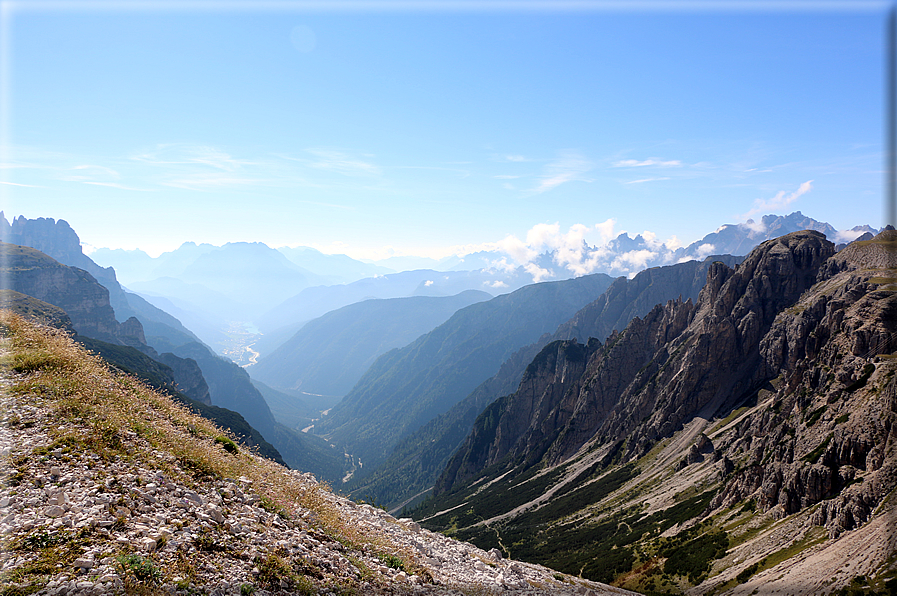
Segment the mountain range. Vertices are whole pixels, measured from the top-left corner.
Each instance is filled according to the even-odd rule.
[[[897,385],[893,355],[897,345],[897,235],[892,227],[869,240],[855,241],[839,252],[820,232],[802,231],[764,242],[734,268],[714,261],[697,300],[668,300],[604,340],[560,340],[548,343],[529,365],[517,389],[486,407],[436,483],[434,497],[412,513],[424,525],[505,553],[646,593],[689,591],[695,593],[818,593],[852,583],[863,593],[872,593],[894,576],[895,505],[889,497],[897,487],[897,454],[893,434],[897,424]]]
[[[404,272],[338,286],[307,287],[282,304],[317,295],[321,305],[373,287],[405,292],[384,300],[353,301],[314,320],[277,327],[285,343],[255,356],[246,370],[212,351],[173,317],[118,286],[115,271],[97,266],[81,252],[77,237],[64,221],[18,219],[1,227],[4,258],[4,305],[79,334],[84,345],[118,368],[172,394],[209,418],[240,425],[243,444],[272,448],[272,457],[336,483],[356,497],[402,510],[426,527],[466,540],[486,550],[644,593],[812,593],[849,588],[870,594],[897,588],[892,494],[897,488],[897,385],[893,355],[897,347],[897,232],[860,226],[845,235],[798,213],[719,229],[701,242],[662,255],[652,237],[620,235],[604,247],[583,247],[592,261],[643,266],[655,257],[669,264],[616,278],[601,273],[527,285],[497,296],[473,292],[440,297],[445,290],[484,279],[486,270]],[[296,387],[339,381],[337,371],[352,367],[358,380],[327,413],[297,397]],[[201,244],[182,271],[206,271],[204,283],[177,279],[181,287],[195,283],[224,297],[238,290]],[[255,385],[248,374],[278,352],[276,383]],[[266,255],[282,274],[282,261],[265,246],[236,243],[227,250]],[[688,259],[721,246],[748,247],[749,255]],[[544,253],[537,263],[567,267],[561,255]],[[235,265],[236,277],[250,279],[251,259]],[[291,279],[314,279],[290,263]]]

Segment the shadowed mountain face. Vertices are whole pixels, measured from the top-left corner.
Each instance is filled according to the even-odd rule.
[[[825,581],[849,582],[842,569],[882,582],[893,573],[896,504],[885,498],[897,488],[897,359],[897,232],[886,230],[872,240],[852,243],[840,253],[816,231],[797,232],[762,244],[734,269],[714,262],[697,302],[670,300],[604,341],[557,340],[544,348],[528,367],[517,391],[488,405],[437,483],[438,496],[413,514],[428,527],[451,532],[482,547],[504,548],[510,554],[645,592],[697,587],[695,593],[755,593],[759,590],[812,594],[825,591]]]
[[[377,357],[392,349],[402,347],[441,324],[459,309],[493,297],[484,292],[470,290],[451,297],[414,297],[364,301],[332,311],[306,324],[290,339],[274,351],[249,368],[251,375],[273,386],[309,394],[308,401],[314,401],[314,395],[342,397],[352,388]]]
[[[558,325],[606,289],[612,280],[603,274],[558,282],[530,285],[512,293],[466,307],[437,328],[403,348],[391,351],[379,358],[353,389],[315,428],[316,433],[323,434],[361,459],[367,469],[381,463],[398,439],[416,430],[463,399],[474,388],[497,371],[502,362],[522,346],[531,343],[544,333],[553,331]]]

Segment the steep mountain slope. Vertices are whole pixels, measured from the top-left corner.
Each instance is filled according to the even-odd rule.
[[[292,338],[248,369],[251,375],[273,386],[312,394],[341,397],[348,393],[377,357],[392,349],[402,347],[441,324],[459,309],[492,298],[488,293],[469,290],[455,296],[445,297],[415,297],[367,300],[332,311],[306,324]]]
[[[201,415],[230,430],[242,444],[258,449],[261,455],[283,463],[280,454],[236,412],[211,405],[208,387],[196,362],[190,359],[183,359],[168,353],[160,355],[143,343],[139,323],[133,320],[131,325],[120,325],[111,314],[106,290],[82,270],[70,268],[31,248],[0,244],[0,259],[9,269],[0,270],[0,278],[22,289],[37,290],[47,298],[68,305],[82,320],[99,321],[101,329],[131,328],[131,335],[126,335],[124,344],[121,332],[107,336],[116,343],[111,343],[78,333],[68,314],[58,306],[6,288],[0,292],[2,307],[27,319],[51,326],[72,335],[76,342],[117,369],[136,376],[155,388],[168,394]],[[88,332],[95,330],[89,325],[81,330]]]
[[[751,593],[758,589],[813,594],[868,580],[878,588],[897,573],[893,563],[897,545],[893,521],[897,506],[889,496],[897,487],[897,380],[897,270],[897,233],[890,229],[870,241],[854,243],[833,257],[833,245],[816,232],[798,232],[761,244],[734,270],[714,263],[697,304],[671,300],[605,342],[554,341],[531,363],[517,391],[489,405],[437,484],[439,496],[414,514],[431,528],[449,529],[485,548],[504,545],[510,554],[644,591]]]
[[[0,340],[3,346],[0,445],[4,457],[0,490],[0,533],[5,537],[0,581],[6,594],[317,594],[445,594],[502,592],[522,595],[623,594],[620,590],[566,575],[539,566],[512,561],[422,529],[409,520],[398,520],[368,505],[359,505],[333,494],[310,475],[292,471],[236,445],[226,432],[131,378],[108,370],[100,360],[87,354],[62,333],[34,327],[4,311],[0,313]]]
[[[323,480],[337,483],[353,466],[351,460],[347,461],[343,452],[318,437],[299,432],[276,421],[261,392],[255,387],[246,371],[230,361],[211,353],[206,347],[196,342],[177,347],[173,352],[176,356],[195,360],[204,372],[215,405],[238,412],[279,451],[287,465],[293,468],[314,473]]]
[[[537,341],[520,349],[504,362],[497,373],[479,386],[466,398],[401,441],[383,464],[370,476],[349,483],[345,489],[355,496],[400,509],[408,500],[426,493],[470,431],[476,418],[488,404],[500,396],[512,393],[518,386],[527,366],[543,347],[554,340],[575,338],[585,342],[590,337],[604,339],[616,329],[623,329],[633,317],[646,315],[654,305],[680,297],[696,300],[707,278],[707,271],[713,261],[720,260],[732,266],[742,259],[726,255],[642,271],[632,279],[619,278],[593,302],[585,306],[551,335],[546,334]]]
[[[442,325],[403,348],[390,351],[379,358],[352,390],[314,429],[359,458],[368,469],[381,463],[397,441],[462,400],[472,389],[495,373],[503,362],[516,350],[550,331],[609,287],[612,278],[604,275],[593,275],[565,281],[530,285],[508,294],[461,309]]]

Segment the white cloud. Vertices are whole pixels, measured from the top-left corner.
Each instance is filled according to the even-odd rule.
[[[522,264],[530,261],[538,255],[538,251],[532,249],[525,243],[513,235],[509,235],[504,239],[496,243],[496,248],[508,255],[518,263]]]
[[[635,180],[630,181],[624,183],[626,184],[636,184],[648,182],[668,180],[671,179],[668,177],[650,177],[652,178],[647,178]]]
[[[768,213],[782,210],[812,189],[812,179],[801,184],[797,190],[791,193],[786,193],[786,191],[780,191],[772,198],[767,200],[763,199],[756,199],[752,208],[740,217],[745,220],[757,214],[764,213]]]
[[[658,256],[657,252],[646,249],[639,249],[622,253],[615,258],[612,264],[612,268],[628,271],[644,269],[648,261],[652,260]]]
[[[434,281],[430,280],[426,280],[424,283],[424,286],[427,287],[434,285]]]
[[[765,224],[761,221],[756,221],[752,219],[749,219],[744,222],[737,224],[741,227],[747,228],[754,234],[761,234],[765,232],[766,228]]]
[[[543,174],[540,178],[539,184],[533,191],[539,193],[544,192],[552,189],[562,184],[573,181],[581,181],[590,182],[590,180],[584,177],[584,174],[593,169],[593,164],[585,158],[574,152],[567,152],[557,159],[548,164]]]
[[[697,249],[696,254],[697,258],[702,259],[713,254],[716,249],[715,245],[709,243],[705,243],[700,245]]]
[[[837,232],[835,240],[839,242],[851,242],[866,232],[866,230],[842,230]]]
[[[346,176],[369,175],[380,175],[380,170],[375,165],[350,156],[344,152],[324,149],[309,149],[308,152],[316,156],[319,160],[308,164],[312,167],[332,171]]]
[[[525,270],[532,275],[534,283],[538,283],[547,278],[555,277],[551,271],[540,267],[534,263],[528,263],[523,266]]]
[[[115,170],[104,166],[94,165],[76,165],[66,170],[78,172],[77,174],[65,174],[58,176],[58,179],[67,182],[73,182],[90,185],[108,187],[132,191],[149,191],[149,189],[137,188],[131,187],[117,182],[121,177],[119,173]]]
[[[595,227],[601,236],[602,243],[605,244],[614,238],[614,227],[616,223],[616,219],[610,218],[603,222],[595,225]]]
[[[501,259],[495,260],[490,262],[489,266],[489,270],[492,270],[502,272],[506,274],[512,273],[518,266],[513,263],[508,262],[507,257],[502,257]]]
[[[227,186],[250,185],[259,185],[269,181],[248,177],[240,177],[226,174],[210,173],[199,173],[191,176],[173,179],[159,183],[163,185],[190,190],[204,190],[218,188]]]
[[[681,161],[677,160],[661,160],[654,158],[651,158],[641,161],[633,159],[620,160],[613,163],[613,167],[642,167],[649,166],[672,167],[679,167],[683,165]]]
[[[484,282],[485,286],[498,289],[499,288],[504,288],[508,287],[508,284],[503,281],[499,280],[491,282]]]
[[[45,187],[34,185],[24,184],[5,181],[0,181],[0,184],[23,187],[36,188],[43,188]]]
[[[235,171],[244,166],[253,164],[253,162],[237,159],[225,152],[214,147],[199,145],[171,144],[162,144],[156,146],[155,150],[136,155],[132,159],[153,165],[199,165],[211,167],[218,170],[229,171]]]

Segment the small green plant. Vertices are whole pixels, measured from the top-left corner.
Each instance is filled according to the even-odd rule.
[[[65,541],[65,538],[55,533],[50,533],[43,531],[26,536],[22,541],[22,545],[25,550],[34,551],[39,549],[43,549],[55,546]]]
[[[219,444],[228,452],[232,454],[237,454],[239,451],[238,447],[234,441],[227,437],[223,435],[219,435],[214,439],[215,443]]]
[[[291,566],[282,558],[274,554],[269,553],[265,558],[258,561],[259,575],[259,581],[264,585],[278,590],[281,581],[285,581],[289,582],[294,579],[294,575]]]
[[[255,593],[257,588],[251,584],[245,583],[240,586],[240,592],[241,596],[250,596]]]
[[[140,555],[136,554],[127,554],[115,558],[125,572],[133,576],[137,582],[142,584],[151,585],[158,583],[162,577],[160,570],[155,566],[151,560]]]
[[[403,571],[404,569],[404,561],[400,558],[394,555],[390,554],[380,555],[381,560],[387,567]]]

